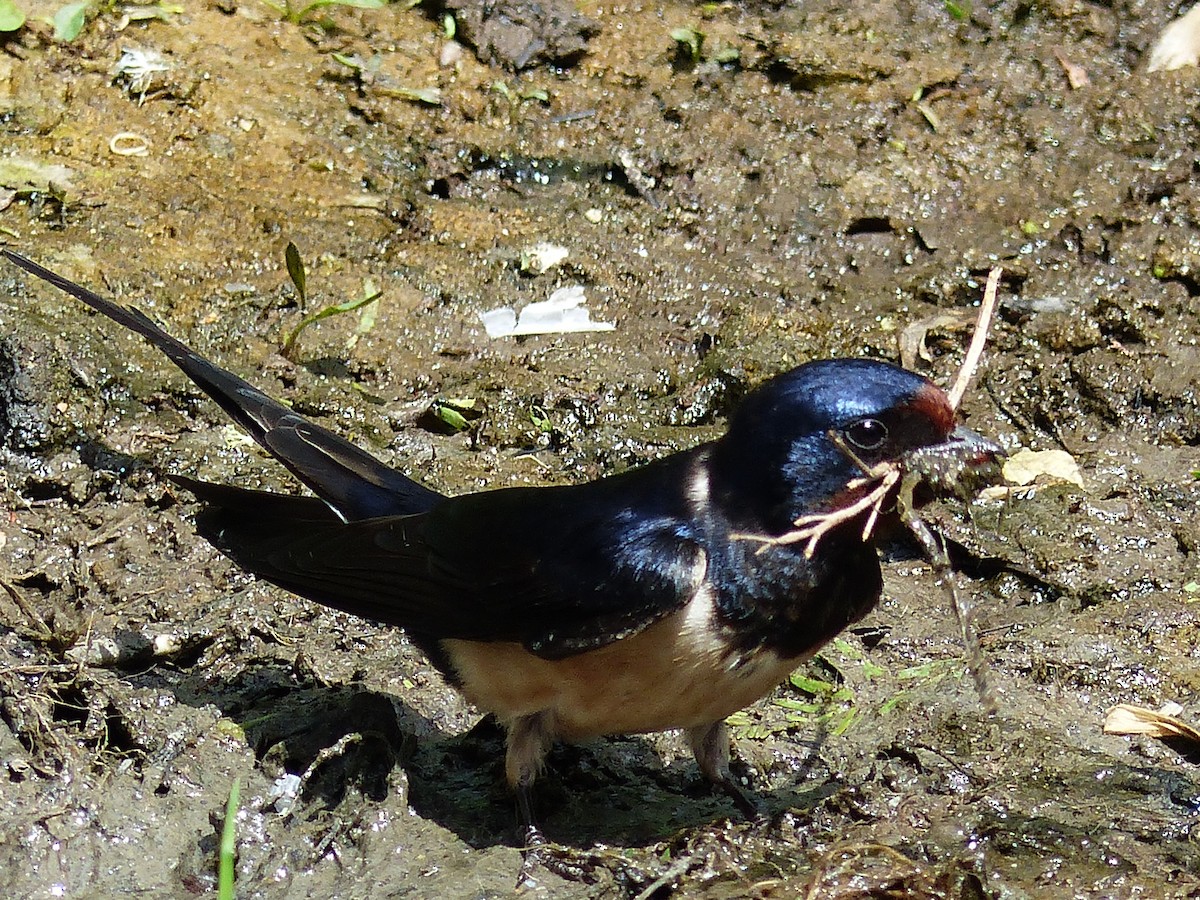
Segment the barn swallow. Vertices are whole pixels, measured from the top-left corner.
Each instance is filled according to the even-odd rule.
[[[553,742],[683,728],[700,769],[749,815],[757,808],[731,777],[727,716],[763,697],[822,645],[875,607],[883,586],[873,524],[893,512],[901,484],[879,473],[901,473],[917,459],[937,458],[941,483],[949,467],[970,475],[992,469],[1001,451],[997,445],[959,425],[945,393],[924,377],[888,363],[861,359],[813,361],[768,380],[746,397],[721,438],[619,474],[572,486],[506,488],[451,497],[421,485],[195,353],[135,308],[115,304],[7,249],[5,258],[148,339],[317,496],[290,496],[171,476],[209,506],[206,536],[245,569],[304,598],[404,630],[454,686],[506,728],[506,773],[529,838],[535,838],[530,791]]]

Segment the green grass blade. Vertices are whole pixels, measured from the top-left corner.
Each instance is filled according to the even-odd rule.
[[[236,821],[240,792],[240,779],[235,779],[231,786],[226,808],[219,848],[218,867],[218,900],[234,900],[236,833]]]

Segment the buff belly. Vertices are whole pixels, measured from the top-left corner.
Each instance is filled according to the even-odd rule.
[[[639,633],[606,646],[563,659],[549,660],[536,656],[517,643],[488,643],[451,639],[441,644],[459,677],[463,693],[477,706],[496,715],[504,724],[543,712],[552,715],[557,736],[572,741],[609,734],[629,734],[702,726],[717,722],[765,695],[807,656],[784,658],[767,650],[744,656],[732,650],[715,625],[713,601],[702,591],[683,609],[664,618]]]

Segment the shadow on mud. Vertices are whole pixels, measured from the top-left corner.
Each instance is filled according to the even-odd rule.
[[[179,701],[192,706],[212,705],[241,727],[263,770],[281,786],[292,776],[292,794],[276,806],[309,818],[337,808],[341,803],[383,802],[393,790],[407,791],[407,801],[418,815],[436,822],[476,849],[498,846],[521,846],[522,834],[513,797],[504,780],[504,730],[489,715],[464,734],[447,735],[398,696],[351,686],[297,685],[295,668],[267,664],[246,670],[239,680],[216,687],[186,679],[173,689]],[[688,754],[666,764],[649,737],[626,737],[555,747],[535,792],[536,814],[548,840],[581,850],[598,844],[653,844],[682,830],[740,817],[728,799],[703,778]],[[834,783],[802,788],[806,773],[799,772],[783,786],[757,794],[768,818],[786,810],[808,810],[838,790]],[[736,759],[733,766],[753,791],[756,780]]]

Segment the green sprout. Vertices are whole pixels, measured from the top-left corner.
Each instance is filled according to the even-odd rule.
[[[172,16],[179,15],[185,11],[185,7],[179,4],[160,1],[149,6],[123,7],[122,16],[131,22],[157,20],[166,22],[171,20]]]
[[[773,701],[775,705],[788,711],[788,719],[794,723],[814,721],[833,735],[843,735],[861,715],[853,689],[797,671],[789,679],[791,686],[808,697],[782,697]]]
[[[679,50],[686,53],[693,64],[700,62],[705,34],[692,26],[671,29],[670,36],[677,44]]]
[[[13,0],[0,0],[0,32],[14,32],[22,28],[26,20],[25,14],[16,4]]]
[[[898,691],[881,704],[879,712],[885,714],[910,700],[918,687],[926,687],[937,684],[949,676],[961,678],[965,670],[961,659],[939,659],[903,669],[896,673],[895,678],[912,686]]]
[[[533,404],[530,408],[529,414],[530,420],[535,427],[542,433],[551,433],[554,429],[554,423],[549,413],[539,404]]]
[[[740,48],[728,45],[715,45],[705,54],[706,34],[697,28],[689,26],[671,30],[670,37],[676,42],[678,54],[693,66],[705,59],[719,65],[731,65],[739,63],[741,58]]]
[[[236,821],[240,792],[240,779],[235,778],[231,786],[226,806],[218,853],[218,900],[234,900],[236,837]]]
[[[961,679],[966,671],[961,659],[940,659],[903,669],[888,676],[888,671],[871,660],[861,648],[841,638],[836,638],[806,667],[793,673],[788,682],[792,692],[772,700],[772,705],[786,712],[782,719],[772,718],[762,721],[746,710],[736,713],[727,720],[737,738],[759,739],[786,732],[798,727],[806,729],[817,727],[833,735],[843,735],[860,720],[867,709],[850,684],[886,677],[888,683],[898,683],[898,688],[878,705],[877,715],[886,715],[899,706],[912,702],[923,691],[947,678]]]
[[[395,97],[436,106],[442,103],[442,93],[438,87],[418,88],[385,84],[380,81],[373,81],[374,92],[382,96]],[[361,77],[375,77],[381,64],[381,58],[377,55],[365,61],[357,55],[334,52],[330,54],[335,61],[351,69]]]
[[[434,106],[440,106],[443,99],[441,90],[437,87],[415,88],[404,86],[390,86],[376,85],[376,93],[385,96],[390,96]]]
[[[534,100],[546,104],[550,101],[549,93],[545,89],[535,88],[525,88],[515,92],[502,79],[492,83],[491,89],[505,98],[513,108],[524,102]]]
[[[388,0],[310,0],[306,3],[302,2],[294,6],[291,0],[283,0],[282,4],[271,0],[263,0],[266,5],[278,12],[284,20],[292,24],[300,24],[309,16],[316,11],[329,6],[341,6],[354,8],[375,10],[383,8]]]
[[[740,51],[737,47],[731,46],[724,46],[717,49],[711,56],[712,61],[722,65],[728,65],[740,62]]]
[[[910,101],[926,120],[929,125],[934,132],[938,131],[940,127],[940,120],[930,105],[928,101],[924,99],[925,95],[925,91],[924,87],[918,87],[914,93]]]
[[[381,296],[382,292],[369,279],[364,281],[363,293],[357,298],[328,306],[302,318],[300,322],[286,334],[282,342],[280,351],[285,358],[293,359],[298,339],[302,332],[315,323],[329,317],[354,311],[373,303]],[[306,279],[305,268],[298,250],[290,241],[284,255],[289,276],[298,293],[302,311],[307,302]]]

